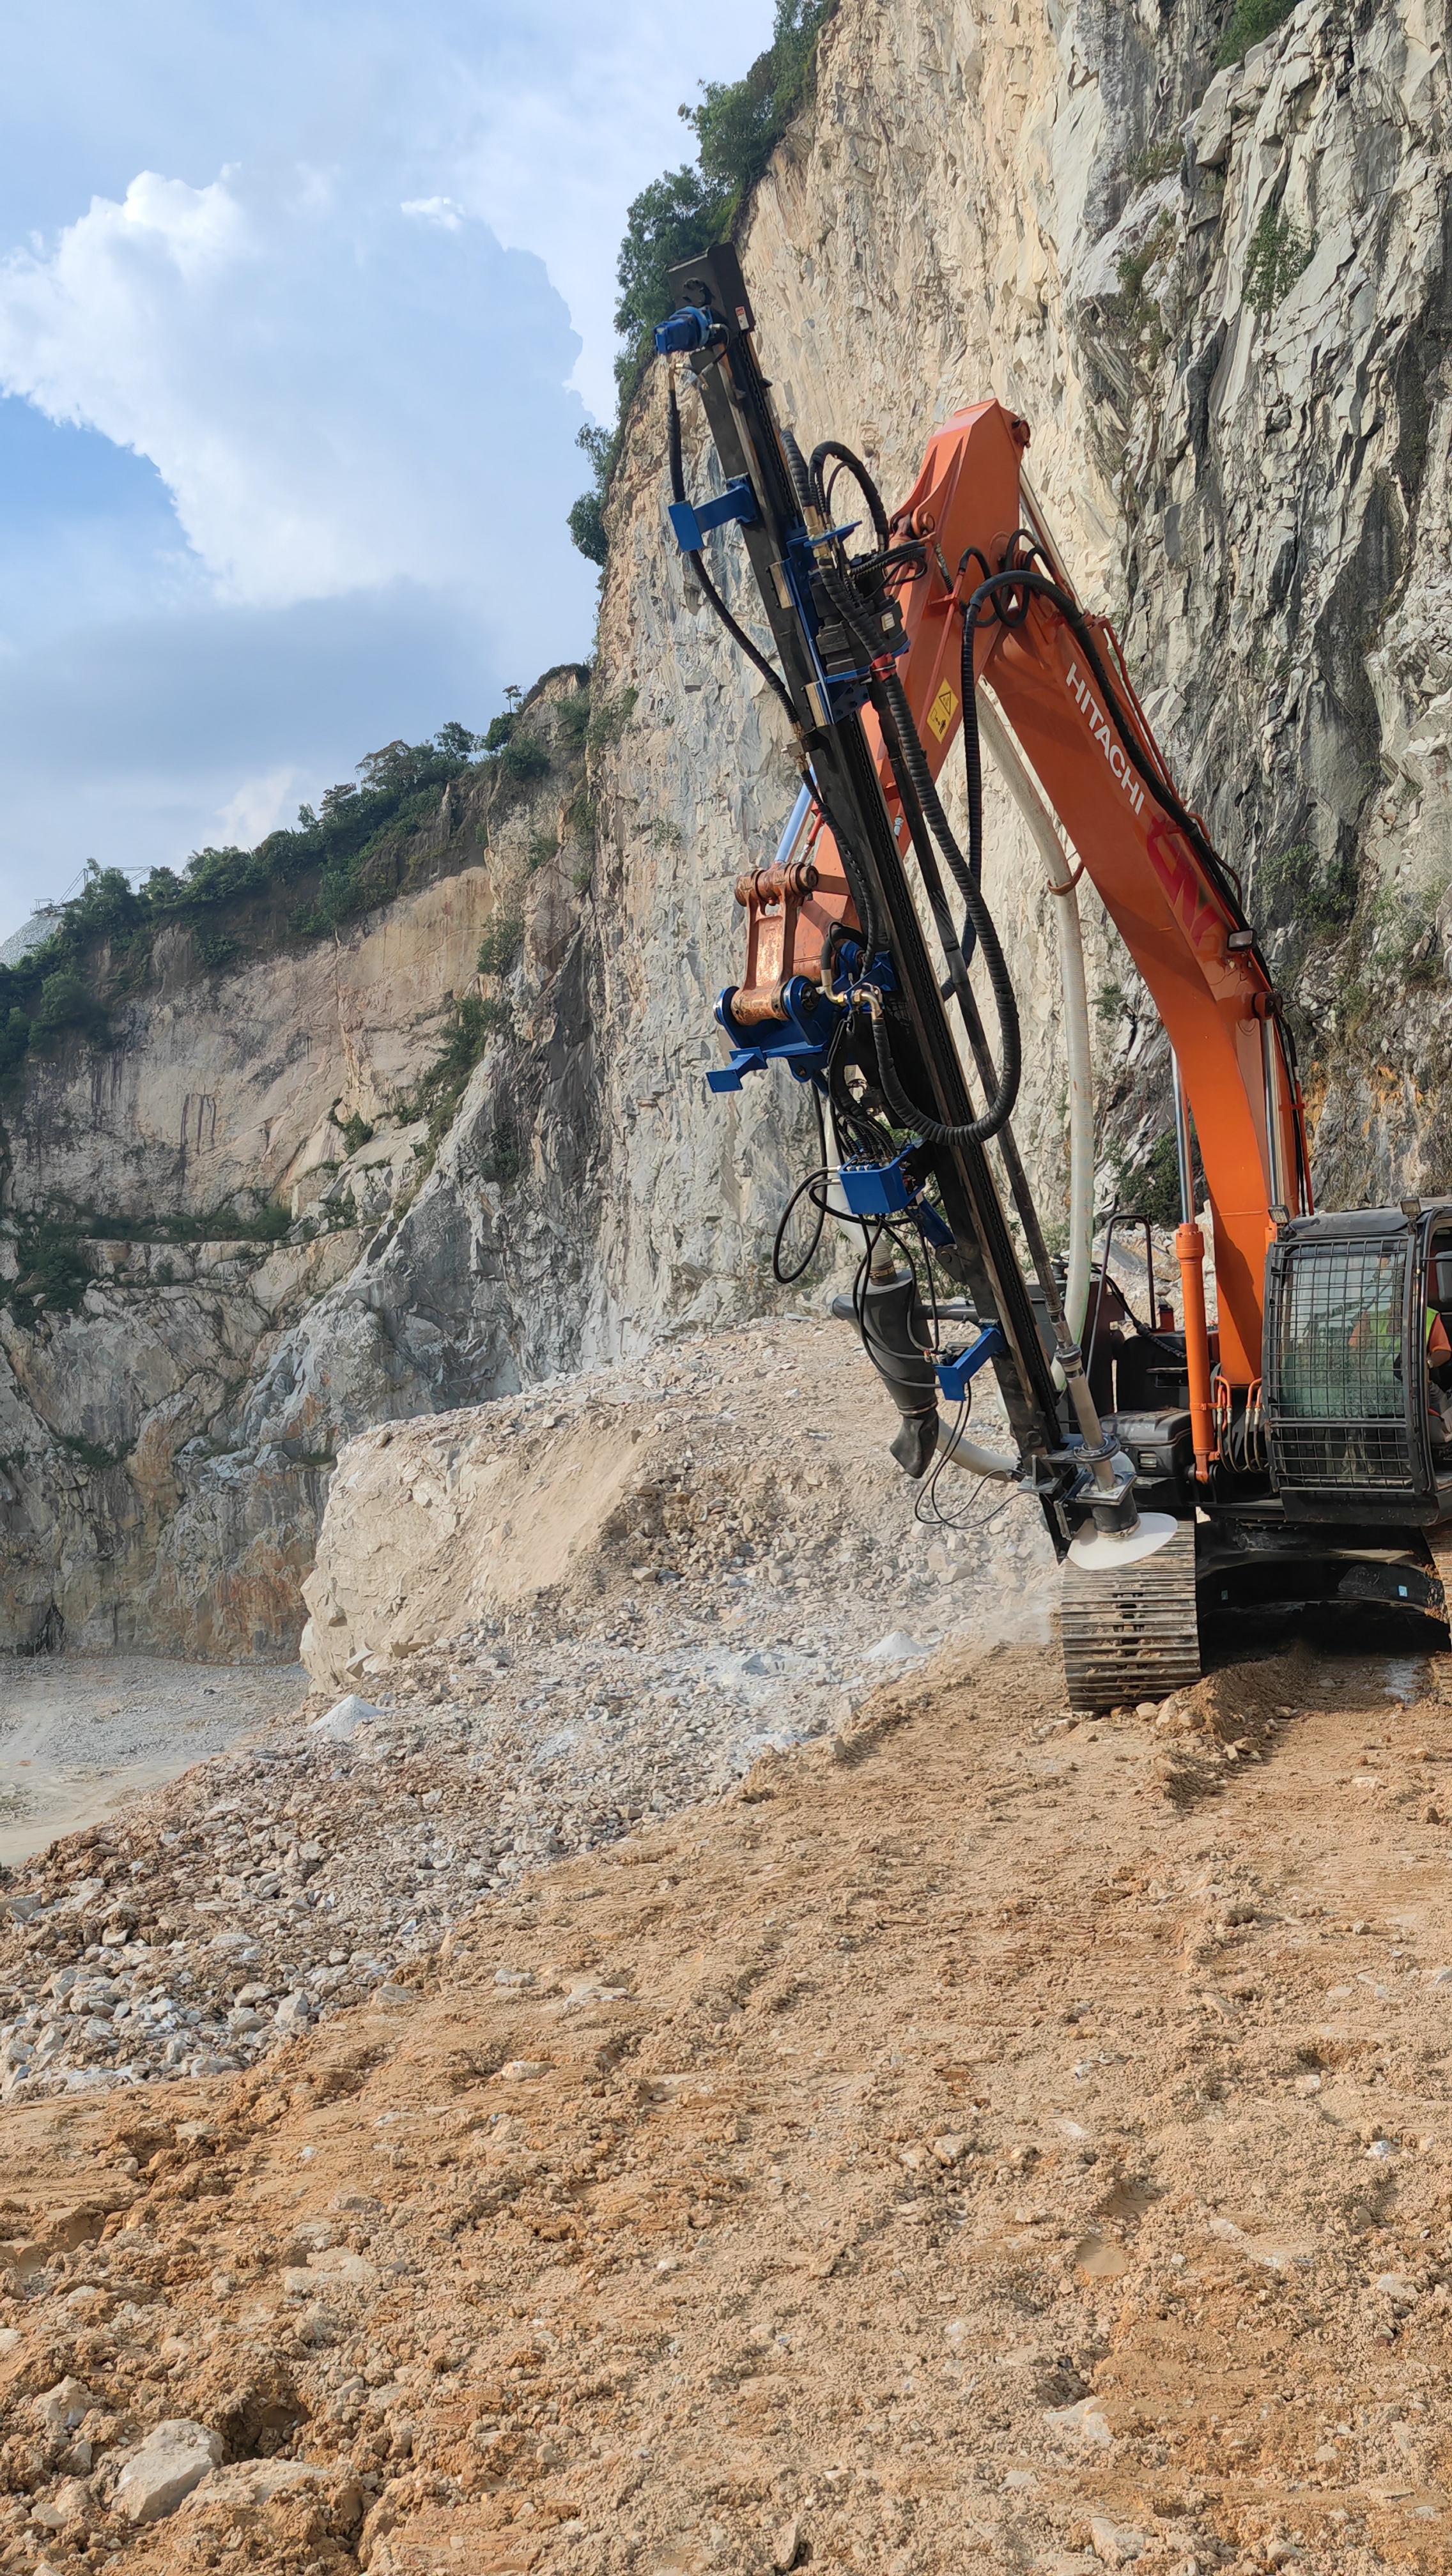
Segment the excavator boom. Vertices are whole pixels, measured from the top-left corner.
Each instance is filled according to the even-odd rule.
[[[1021,749],[1152,995],[1179,1062],[1196,1123],[1214,1226],[1221,1372],[1235,1390],[1261,1377],[1265,1256],[1272,1207],[1309,1214],[1303,1110],[1272,983],[1232,880],[1199,825],[1199,847],[1175,817],[1173,782],[1129,681],[1112,627],[1101,617],[1084,617],[1079,632],[1049,598],[1027,594],[1020,624],[984,616],[973,637],[974,677],[990,685]],[[1073,597],[1022,482],[1026,425],[992,402],[957,415],[932,438],[919,482],[898,515],[903,524],[935,534],[927,575],[908,595],[904,687],[922,725],[928,761],[942,764],[961,726],[961,634],[964,603],[981,582],[984,562],[999,572],[1010,555],[1043,554],[1059,589]],[[1087,634],[1115,693],[1113,706],[1086,655]]]

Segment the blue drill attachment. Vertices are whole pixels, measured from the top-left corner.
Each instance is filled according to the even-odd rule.
[[[682,500],[668,505],[668,514],[679,545],[685,553],[700,553],[709,530],[734,522],[753,526],[761,517],[757,501],[748,477],[735,477],[728,482],[723,493],[708,501],[697,504]]]
[[[981,1328],[977,1339],[967,1351],[938,1359],[935,1373],[941,1393],[952,1403],[962,1403],[966,1398],[971,1379],[991,1359],[1007,1350],[1006,1338],[995,1323]]]

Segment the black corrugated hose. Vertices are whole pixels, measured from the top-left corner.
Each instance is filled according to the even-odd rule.
[[[706,598],[735,643],[772,688],[786,712],[794,732],[799,730],[796,714],[784,682],[733,617],[707,571],[699,551],[694,556],[695,575]],[[680,503],[686,499],[684,480],[680,415],[674,380],[670,381],[668,401],[668,457],[673,501]]]
[[[947,820],[898,674],[893,670],[874,673],[886,699],[903,761],[917,798],[965,905],[967,918],[960,948],[966,965],[981,942],[1000,1027],[1003,1059],[996,1092],[980,1117],[961,1128],[942,1127],[915,1111],[893,1076],[883,1092],[899,1119],[910,1112],[926,1135],[939,1142],[982,1142],[999,1132],[1011,1114],[1021,1082],[1021,1035],[1014,992],[992,917],[981,893],[981,778],[976,809],[977,822],[966,863]],[[892,534],[875,480],[863,462],[840,441],[820,442],[806,468],[794,437],[786,433],[787,452],[801,506],[814,505],[825,519],[829,503],[822,476],[823,461],[833,459],[851,474],[866,501],[880,545],[887,547]],[[818,565],[828,597],[858,638],[870,664],[879,661],[878,640],[864,624],[864,607],[824,557]],[[885,1024],[873,1019],[879,1067],[891,1066]],[[970,784],[970,827],[974,815]]]
[[[874,682],[882,691],[909,780],[961,896],[987,968],[1000,1029],[1002,1059],[996,1092],[978,1118],[956,1126],[931,1119],[904,1091],[894,1072],[885,1018],[874,1010],[872,1024],[881,1088],[895,1119],[915,1126],[929,1141],[952,1144],[983,1143],[998,1133],[1011,1115],[1021,1082],[1021,1034],[1014,991],[995,926],[970,865],[964,860],[939,798],[907,699],[895,670],[874,670]],[[869,664],[880,662],[879,641],[865,624],[862,604],[824,558],[819,566],[824,589],[839,615],[856,636]],[[836,454],[858,476],[869,499],[875,489],[865,467],[833,443],[814,452],[813,466],[824,453]],[[787,450],[799,487],[805,476],[794,439]],[[977,853],[981,870],[981,798],[977,834]],[[821,509],[819,493],[806,495]],[[964,938],[965,957],[974,944]]]

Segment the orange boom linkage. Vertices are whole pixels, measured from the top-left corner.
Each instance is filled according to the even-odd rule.
[[[748,923],[745,977],[717,1005],[731,1057],[707,1079],[723,1093],[777,1060],[819,1094],[828,1162],[802,1185],[820,1212],[862,1228],[864,1256],[849,1311],[903,1420],[892,1453],[930,1495],[949,1462],[1036,1496],[1063,1557],[1065,1661],[1076,1706],[1106,1705],[1197,1671],[1199,1597],[1231,1607],[1291,1599],[1377,1602],[1444,1617],[1441,1563],[1452,1563],[1452,1382],[1452,1199],[1324,1216],[1314,1212],[1304,1108],[1280,1003],[1232,874],[1174,785],[1107,621],[1082,610],[1023,471],[1029,426],[995,401],[963,410],[932,435],[916,486],[890,517],[862,461],[831,439],[806,456],[777,418],[752,345],[755,321],[735,254],[721,246],[671,272],[681,305],[655,337],[671,364],[671,521],[709,603],[780,700],[792,725],[805,784],[775,858],[736,879]],[[1016,750],[1047,811],[1105,905],[1160,1012],[1175,1062],[1184,1330],[1157,1309],[1138,1325],[1101,1267],[1086,1365],[1011,1131],[1022,1049],[1012,979],[983,892],[979,690],[992,693],[994,740]],[[738,528],[772,633],[773,659],[733,616],[704,561],[711,529]],[[683,358],[700,392],[725,487],[695,506],[686,498],[675,374]],[[965,1438],[972,1377],[986,1365],[997,1375],[1015,1451],[986,1451]],[[1218,1318],[1207,1317],[1185,1097],[1200,1147],[1213,1233]],[[970,819],[965,858],[936,790],[943,763],[961,739]],[[1009,1231],[988,1144],[994,1144],[1029,1254],[1027,1278]],[[978,999],[986,981],[999,1033],[991,1050]]]

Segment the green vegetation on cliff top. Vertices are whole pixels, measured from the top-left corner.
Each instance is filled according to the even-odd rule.
[[[615,363],[620,408],[614,432],[588,426],[578,438],[594,469],[595,485],[573,505],[568,521],[573,541],[589,559],[603,565],[608,547],[602,509],[619,450],[624,418],[652,353],[652,331],[672,307],[667,278],[670,267],[734,233],[755,185],[787,127],[811,95],[818,35],[836,11],[837,0],[777,0],[772,41],[739,82],[702,84],[700,104],[679,111],[697,139],[697,159],[656,179],[632,202],[616,267],[620,298],[614,318],[625,344]]]
[[[109,1012],[141,981],[157,934],[169,924],[187,924],[200,965],[218,970],[244,951],[232,906],[297,891],[280,935],[296,940],[325,936],[396,893],[406,843],[437,816],[445,790],[457,780],[520,792],[549,773],[553,754],[530,721],[530,707],[543,681],[527,697],[511,689],[511,706],[479,736],[453,721],[424,744],[395,740],[358,763],[361,784],[341,783],[323,794],[318,811],[303,805],[295,828],[275,830],[253,849],[207,847],[193,854],[182,871],[157,866],[138,888],[119,869],[90,867],[82,892],[64,905],[52,935],[13,966],[0,966],[0,1092],[17,1076],[28,1055],[49,1053],[76,1036],[102,1047],[114,1042]],[[568,760],[583,752],[590,708],[584,692],[559,708],[560,747]]]
[[[1239,62],[1251,47],[1269,37],[1291,14],[1298,0],[1237,0],[1216,55],[1217,68],[1224,68]]]
[[[617,264],[618,303],[614,319],[624,344],[615,362],[619,404],[614,429],[587,424],[577,438],[593,469],[593,483],[567,513],[571,539],[588,559],[603,566],[608,548],[604,508],[621,445],[625,417],[651,357],[653,329],[670,311],[669,269],[719,240],[734,238],[755,186],[792,120],[813,95],[818,35],[835,13],[838,0],[777,0],[772,41],[738,82],[702,83],[700,103],[678,111],[697,139],[697,157],[651,182],[630,205]],[[1298,0],[1235,0],[1215,57],[1217,69],[1235,64],[1288,19]],[[1160,169],[1141,171],[1140,180],[1175,165],[1181,146],[1167,143]]]

